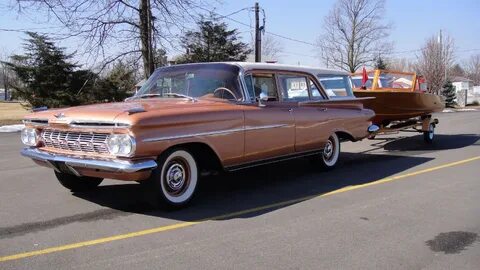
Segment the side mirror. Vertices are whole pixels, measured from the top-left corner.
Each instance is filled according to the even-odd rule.
[[[268,101],[268,95],[264,94],[266,93],[261,92],[259,96],[260,100],[263,101]]]
[[[265,107],[266,105],[261,102],[269,101],[268,100],[268,95],[264,94],[266,93],[261,92],[258,98],[257,97],[258,101],[258,106],[261,107]]]

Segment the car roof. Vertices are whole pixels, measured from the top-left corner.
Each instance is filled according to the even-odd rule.
[[[276,70],[283,70],[281,71],[288,70],[297,71],[311,73],[315,75],[348,75],[347,72],[330,69],[325,69],[314,67],[309,66],[293,65],[278,64],[270,63],[266,63],[244,62],[231,62],[241,67],[245,70],[263,69]]]
[[[208,62],[206,63],[202,63],[180,64],[183,65],[197,65],[201,64],[205,65],[212,64],[223,64],[239,66],[241,68],[245,71],[255,70],[262,69],[268,70],[289,71],[293,71],[304,72],[312,74],[316,76],[321,75],[349,75],[349,73],[342,71],[330,69],[324,69],[315,67],[295,65],[290,65],[271,63],[246,62]]]

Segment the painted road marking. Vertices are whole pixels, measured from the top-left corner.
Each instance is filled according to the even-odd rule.
[[[235,217],[268,209],[280,207],[319,197],[323,197],[376,185],[385,183],[413,176],[430,172],[471,162],[480,159],[480,156],[475,157],[445,164],[425,169],[413,172],[390,177],[383,178],[372,182],[353,186],[348,186],[328,193],[318,194],[271,204],[258,207],[221,215],[200,220],[191,222],[184,222],[145,230],[122,234],[81,242],[48,248],[29,252],[21,253],[0,257],[0,262],[4,262],[53,253],[101,244],[140,236],[169,231],[192,226],[198,224],[211,220],[218,220]]]

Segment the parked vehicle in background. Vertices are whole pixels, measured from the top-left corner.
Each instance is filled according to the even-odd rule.
[[[52,168],[61,184],[72,191],[80,191],[95,188],[106,178],[140,182],[148,185],[160,203],[168,206],[177,207],[187,204],[194,195],[201,173],[216,170],[232,171],[268,163],[304,156],[309,156],[317,160],[320,166],[328,169],[336,166],[340,153],[340,140],[356,141],[366,137],[377,129],[370,121],[375,116],[372,110],[364,109],[361,100],[355,98],[336,100],[329,98],[311,68],[270,64],[238,63],[203,63],[171,66],[158,68],[136,94],[124,102],[51,110],[30,114],[24,120],[26,126],[21,136],[26,147],[21,152],[40,165]]]

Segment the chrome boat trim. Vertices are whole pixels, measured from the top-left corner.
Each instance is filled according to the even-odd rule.
[[[43,151],[37,148],[27,148],[22,149],[21,154],[34,160],[46,162],[46,167],[57,167],[53,164],[57,162],[64,163],[69,167],[76,168],[81,168],[96,169],[109,172],[131,173],[148,170],[152,170],[156,168],[157,164],[154,160],[150,159],[136,161],[132,161],[113,159],[97,159],[81,158],[73,156],[54,154]]]
[[[283,127],[290,126],[289,124],[276,124],[276,125],[254,126],[247,126],[244,128],[240,128],[220,130],[216,131],[204,132],[188,134],[180,135],[169,136],[159,137],[144,139],[143,142],[155,142],[167,140],[180,139],[200,136],[204,136],[221,135],[230,134],[236,132],[256,130],[266,129],[279,128]]]

